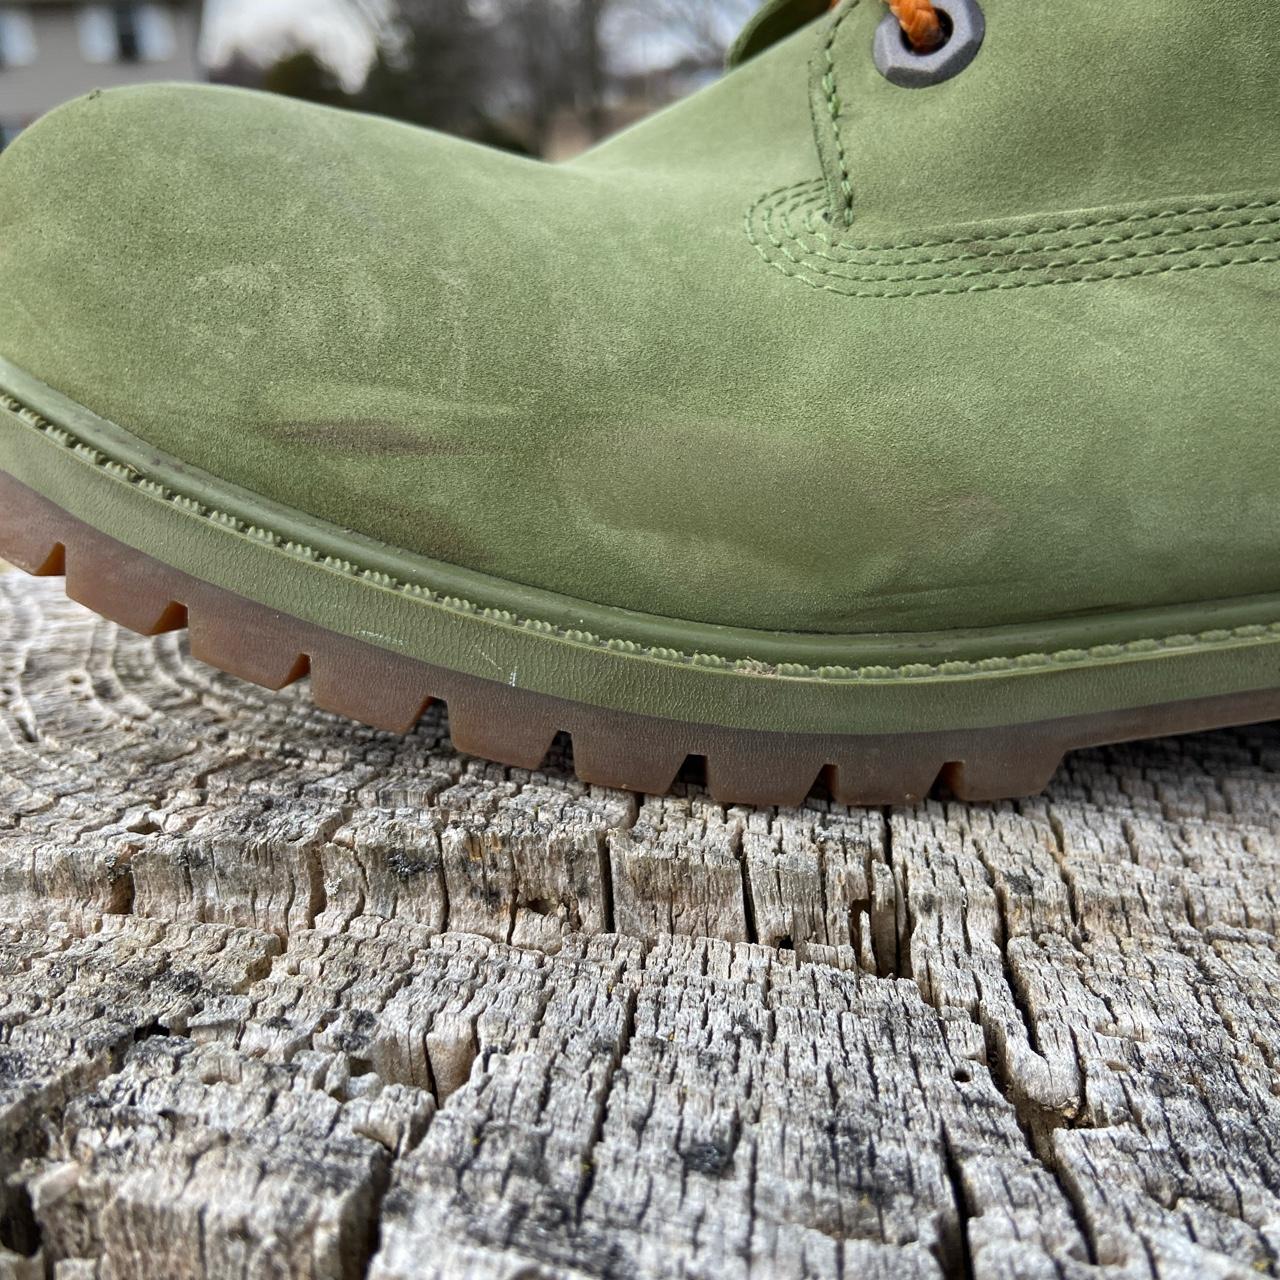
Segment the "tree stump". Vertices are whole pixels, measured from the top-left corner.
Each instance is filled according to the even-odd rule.
[[[1280,727],[1269,726],[1073,755],[1043,798],[995,806],[933,801],[911,810],[851,811],[814,797],[797,810],[722,808],[691,777],[664,800],[585,787],[557,760],[530,774],[455,754],[439,708],[402,739],[312,710],[303,692],[266,693],[189,661],[182,635],[138,639],[64,601],[59,584],[2,575],[0,593],[0,1278],[340,1277],[559,1280],[690,1277],[1248,1277],[1277,1273],[1280,1238]]]

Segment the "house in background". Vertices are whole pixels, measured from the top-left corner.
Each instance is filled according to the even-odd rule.
[[[64,0],[27,0],[26,4],[0,0],[0,148],[8,144],[22,128],[59,103],[91,90],[154,80],[200,79],[201,73],[197,56],[201,11],[199,0],[161,0],[149,3],[69,3]]]

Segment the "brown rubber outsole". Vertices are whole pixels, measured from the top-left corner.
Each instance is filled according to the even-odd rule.
[[[727,803],[794,806],[821,782],[839,804],[862,805],[913,804],[941,785],[962,800],[982,801],[1030,795],[1044,790],[1067,750],[1280,718],[1280,689],[996,728],[892,735],[821,735],[757,732],[671,720],[581,704],[433,666],[303,621],[197,579],[103,534],[0,472],[0,556],[35,576],[65,576],[67,596],[110,620],[146,636],[188,627],[193,657],[272,690],[309,676],[315,705],[391,732],[408,732],[431,701],[445,701],[453,745],[464,753],[528,770],[540,766],[558,731],[572,736],[574,769],[584,782],[657,794],[667,792],[690,756],[704,759],[707,786],[714,799]]]

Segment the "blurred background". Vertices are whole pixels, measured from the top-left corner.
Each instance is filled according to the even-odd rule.
[[[753,8],[755,0],[203,0],[110,4],[36,0],[13,4],[0,0],[0,149],[44,111],[89,89],[153,80],[211,80],[382,114],[545,159],[565,159],[615,130],[707,83],[721,73],[726,49]]]

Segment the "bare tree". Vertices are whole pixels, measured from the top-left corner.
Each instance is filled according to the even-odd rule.
[[[643,42],[652,49],[655,61],[670,67],[679,63],[710,68],[720,67],[730,44],[755,7],[755,0],[611,0],[610,43],[618,55],[624,55],[628,44]]]
[[[625,90],[634,104],[635,81],[652,73],[664,84],[663,101],[675,68],[709,69],[718,66],[735,30],[751,7],[752,0],[345,0],[350,10],[369,31],[378,50],[365,87],[353,100],[358,107],[509,146],[518,132],[529,151],[543,154],[558,120],[567,114],[577,119],[590,138],[602,137],[609,129],[614,102]]]
[[[576,106],[577,90],[568,64],[572,59],[572,46],[577,37],[575,21],[576,0],[501,0],[502,56],[509,71],[504,83],[508,109],[527,122],[531,149],[539,154],[545,153],[557,116]]]
[[[511,118],[523,123],[531,150],[544,150],[556,118],[567,110],[580,118],[592,138],[606,133],[610,69],[604,37],[604,20],[608,7],[618,0],[348,0],[348,5],[373,34],[379,51],[362,98],[369,109],[468,134],[492,132],[496,120]]]
[[[482,17],[468,0],[397,0],[393,8],[371,0],[349,0],[376,36],[377,53],[358,103],[366,109],[467,136],[482,137],[492,133],[492,105],[495,80],[500,71],[493,56],[496,40],[493,20]]]

